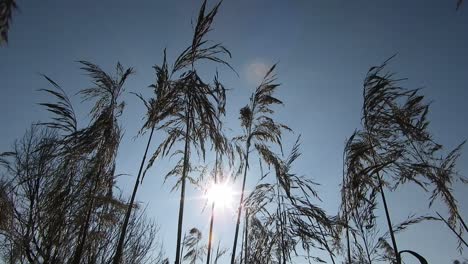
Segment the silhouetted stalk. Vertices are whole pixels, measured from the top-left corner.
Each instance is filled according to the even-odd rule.
[[[346,218],[346,232],[348,251],[348,263],[350,264],[352,263],[351,254],[350,244],[349,235],[349,213],[347,210],[347,199],[345,199],[345,208],[344,206]],[[354,208],[355,213],[356,217],[354,219],[357,224],[355,225],[359,226],[362,236],[362,241],[363,239],[365,249],[369,264],[372,264],[371,256],[369,250],[367,241],[364,234],[364,230],[362,225],[356,221],[356,218],[359,214],[357,208]],[[348,182],[345,183],[345,179],[343,176],[343,184],[347,184],[344,186],[348,186]],[[355,192],[351,195],[356,196]],[[345,191],[345,198],[346,198],[347,191],[346,193]],[[355,243],[359,243],[356,240]]]
[[[206,264],[210,264],[211,253],[212,241],[212,237],[214,221],[214,217],[215,201],[212,202],[211,213],[210,225],[209,234],[209,238],[207,254],[207,259]],[[215,165],[214,182],[215,186],[217,183],[218,163],[218,153],[216,153]]]
[[[281,208],[280,193],[280,185],[278,177],[277,178],[277,198],[278,206],[277,213],[279,221],[280,227],[281,245],[281,249],[283,264],[286,264],[286,258],[285,249],[286,251],[284,240],[283,220],[282,212]],[[281,260],[280,263],[281,264]]]
[[[334,258],[333,253],[327,242],[326,237],[320,224],[317,225],[321,235],[324,242],[324,245],[330,256],[332,263],[334,264],[336,263]]]
[[[401,264],[401,257],[399,254],[395,237],[393,227],[391,221],[389,212],[384,192],[382,180],[378,172],[377,175],[379,182],[379,187],[382,199],[384,206],[386,217],[387,222],[391,238],[395,256],[397,264]]]
[[[182,243],[180,257],[181,259],[183,257],[184,247],[184,243]],[[186,234],[184,234],[184,241],[186,237]]]
[[[241,212],[243,204],[245,186],[246,182],[246,178],[249,165],[249,161],[248,160],[249,156],[250,144],[250,138],[248,138],[246,143],[245,166],[244,171],[242,188],[240,200],[237,215],[237,219],[235,233],[233,246],[231,258],[231,264],[234,264],[236,251],[239,229],[240,222]]]
[[[286,252],[286,245],[284,239],[284,228],[283,226],[284,218],[280,208],[279,214],[280,213],[281,220],[280,221],[281,241],[281,243],[283,264],[285,264],[287,263]]]
[[[378,185],[383,203],[388,227],[392,242],[395,257],[396,261],[396,264],[401,264],[401,257],[399,254],[395,237],[391,220],[383,188],[383,181],[378,171],[376,173],[378,180]],[[377,164],[376,158],[375,156],[374,147],[372,143],[372,140],[370,140],[370,144],[372,151],[372,159],[374,164]],[[366,124],[366,129],[367,131],[371,131],[373,130],[368,128]]]
[[[348,208],[347,193],[346,189],[348,185],[345,178],[345,173],[346,155],[344,151],[343,156],[343,167],[342,178],[342,182],[344,193],[343,192],[344,198],[343,202],[344,202],[345,223],[346,234],[347,252],[347,264],[351,264],[352,263],[351,258],[351,249],[350,245],[349,228],[349,221]]]
[[[369,264],[372,264],[372,262],[368,246],[366,238],[365,238],[363,234],[363,238],[364,246],[366,251],[366,255],[368,259]],[[364,231],[362,227],[359,229],[361,229],[361,233],[365,232]]]
[[[372,262],[369,250],[367,241],[364,234],[364,230],[362,225],[360,223],[359,226],[362,236],[362,239],[364,243],[364,248],[365,246],[366,253],[369,263],[369,264],[373,263]],[[357,210],[356,208],[356,212],[357,214]]]
[[[357,208],[354,208],[356,217],[354,219],[357,227],[358,225],[362,235],[362,238],[366,252],[366,254],[369,264],[371,264],[372,263],[371,256],[368,246],[367,240],[364,234],[364,230],[362,225],[356,218],[359,214]],[[349,232],[347,228],[347,237],[348,249],[348,253],[349,263],[351,263],[351,254],[349,238]],[[346,210],[347,207],[345,207],[345,211],[347,215],[349,214]],[[356,239],[355,238],[355,243],[358,243]],[[349,222],[349,220],[346,221]],[[349,226],[346,227],[349,228]],[[355,195],[357,194],[352,194]]]
[[[350,247],[349,232],[349,227],[346,227],[346,232],[347,248],[347,255],[348,259],[347,263],[349,264],[353,263],[351,261],[351,252]]]
[[[178,226],[177,236],[176,255],[175,264],[181,264],[180,260],[181,256],[180,256],[182,240],[181,242],[182,233],[183,221],[184,206],[185,198],[186,176],[188,168],[189,153],[190,141],[190,116],[189,118],[190,110],[190,97],[188,105],[186,112],[186,130],[185,137],[184,158],[184,162],[182,174],[181,192],[179,209]]]
[[[280,84],[275,84],[276,76],[273,72],[276,66],[274,64],[265,75],[262,82],[251,96],[249,104],[240,109],[240,116],[241,124],[244,133],[238,140],[245,141],[246,145],[245,149],[238,151],[242,152],[244,164],[245,164],[240,200],[237,213],[237,220],[231,258],[231,264],[234,264],[236,254],[237,242],[239,234],[239,228],[243,205],[244,201],[246,178],[249,167],[249,154],[252,140],[254,140],[254,146],[260,156],[268,163],[267,157],[263,155],[264,150],[269,148],[263,143],[274,143],[281,147],[281,136],[282,130],[286,130],[290,131],[292,130],[283,124],[275,123],[269,115],[275,112],[269,107],[276,104],[282,105],[282,101],[272,96],[275,89]]]
[[[80,264],[83,253],[84,244],[86,243],[87,235],[91,218],[92,212],[92,210],[94,206],[94,199],[93,195],[95,192],[98,186],[98,179],[95,179],[93,188],[89,190],[89,194],[91,201],[89,202],[89,206],[87,211],[86,218],[84,225],[80,231],[80,236],[81,238],[79,242],[75,251],[72,263],[75,264]],[[99,170],[97,175],[100,175],[101,171],[102,170]]]
[[[350,264],[352,263],[351,258],[351,248],[350,244],[349,229],[349,222],[347,209],[347,205],[345,203],[345,209],[344,207],[345,213],[345,219],[346,227],[345,225],[346,230],[346,234],[347,252],[347,259],[348,259],[347,263]]]
[[[330,248],[329,248],[327,240],[326,241],[325,236],[322,229],[321,228],[320,224],[316,225],[318,226],[320,232],[323,239],[323,244],[325,248],[329,254],[331,259],[333,263],[335,263],[334,259],[333,254]],[[307,218],[312,224],[313,220],[310,215],[306,215]]]
[[[284,225],[287,221],[287,219],[286,212],[283,212],[283,217],[282,215],[283,219],[283,230],[285,229]],[[290,257],[289,251],[288,253],[288,257],[287,260],[285,256],[285,261],[284,263],[286,264],[288,259],[291,260]],[[284,198],[282,198],[283,202],[284,204]],[[289,246],[289,244],[284,244],[287,245]]]
[[[115,256],[113,260],[113,264],[119,264],[121,260],[122,253],[127,229],[133,206],[138,188],[140,184],[140,180],[144,165],[147,155],[149,147],[151,142],[155,127],[153,124],[151,130],[145,151],[141,162],[136,181],[135,182],[133,192],[129,203],[127,208],[125,217],[121,232],[116,251]]]
[[[105,206],[105,209],[104,210],[100,212],[99,217],[99,221],[97,225],[97,233],[100,234],[101,234],[103,225],[102,220],[104,214],[106,214],[102,212],[104,211],[108,211],[108,209],[109,209],[107,205],[103,205]],[[97,251],[94,247],[95,246],[90,246],[95,250],[91,253],[90,254],[89,252],[90,256],[88,256],[88,263],[97,263],[97,256],[98,252]]]
[[[468,247],[468,244],[467,243],[458,233],[447,221],[447,220],[442,217],[438,212],[436,212],[437,214],[440,218],[450,229],[460,240],[461,241],[463,242],[466,247]]]
[[[466,232],[467,231],[468,233],[468,227],[464,220],[463,219],[460,215],[458,211],[456,213],[459,219],[463,226],[464,226]]]
[[[212,239],[212,235],[214,220],[214,210],[215,204],[213,201],[211,209],[210,225],[209,230],[209,238],[207,254],[207,259],[206,264],[209,264],[210,262],[211,255]]]
[[[244,263],[247,264],[248,264],[248,258],[249,254],[248,253],[248,240],[249,222],[249,211],[247,207],[245,215],[245,229],[244,246]]]
[[[241,264],[245,264],[245,260],[244,251],[242,249],[244,248],[244,244],[246,231],[246,227],[244,224],[244,228],[242,234],[241,243],[242,241],[241,246],[240,263]]]
[[[78,264],[80,263],[83,252],[84,244],[86,242],[89,225],[90,220],[92,211],[92,210],[93,205],[94,203],[92,198],[91,204],[87,211],[86,220],[85,224],[80,231],[80,240],[75,251],[74,257],[72,263],[74,264]]]

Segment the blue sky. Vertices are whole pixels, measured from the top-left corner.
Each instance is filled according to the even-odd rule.
[[[277,109],[276,117],[294,129],[297,134],[286,137],[286,145],[290,147],[298,133],[302,134],[302,155],[294,171],[317,180],[324,207],[331,215],[337,211],[342,167],[342,152],[345,139],[359,126],[362,101],[362,82],[369,67],[380,63],[393,54],[398,53],[389,68],[408,80],[404,84],[408,88],[424,87],[423,92],[432,104],[429,118],[434,137],[449,149],[468,137],[467,113],[468,81],[468,10],[466,6],[455,12],[455,1],[402,0],[388,1],[288,0],[224,0],[209,39],[223,42],[234,55],[230,62],[240,76],[219,65],[220,78],[231,91],[228,95],[227,124],[236,133],[238,110],[245,105],[263,69],[278,61],[278,79],[281,84],[278,95],[286,105]],[[19,1],[20,11],[16,13],[9,37],[9,46],[0,48],[0,151],[8,150],[14,140],[23,134],[32,121],[47,120],[48,114],[36,104],[49,99],[36,90],[49,87],[38,73],[45,73],[60,84],[70,96],[91,84],[79,69],[78,60],[90,60],[112,73],[116,61],[135,68],[136,73],[127,83],[127,91],[150,93],[146,87],[154,81],[152,66],[162,61],[162,51],[166,47],[170,61],[190,43],[194,21],[201,1],[186,0],[174,1],[139,1],[105,0],[59,1],[44,0],[40,1]],[[148,214],[158,220],[168,256],[173,260],[178,206],[178,192],[170,193],[173,181],[163,185],[162,175],[168,171],[170,162],[163,161],[150,171],[137,198],[147,206]],[[400,249],[412,249],[422,254],[432,263],[449,263],[456,258],[462,258],[455,249],[455,238],[443,224],[422,224],[398,236]],[[118,158],[118,172],[131,175],[121,177],[119,187],[128,195],[147,138],[133,138],[142,124],[144,108],[133,95],[125,94],[126,112],[121,120],[125,132]],[[390,206],[394,208],[394,223],[403,220],[410,213],[432,213],[437,209],[444,212],[441,207],[427,208],[426,196],[414,186],[409,185],[389,195]],[[186,206],[185,230],[197,225],[207,236],[209,214],[201,213],[203,202],[196,191],[190,190],[191,199]],[[227,211],[219,213],[215,235],[221,238],[226,247],[231,247],[233,214]],[[456,186],[455,192],[464,216],[468,218],[468,193],[465,186]],[[73,97],[81,125],[87,125],[87,104],[81,104],[79,97]],[[458,163],[458,172],[468,174],[468,156],[466,149]],[[253,172],[248,183],[252,187],[256,177]],[[202,68],[206,71],[215,69],[203,63]]]

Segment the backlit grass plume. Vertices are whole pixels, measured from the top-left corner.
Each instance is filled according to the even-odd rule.
[[[252,147],[259,153],[264,149],[270,148],[267,144],[273,144],[281,147],[281,137],[284,130],[290,131],[290,128],[273,120],[272,115],[275,113],[271,106],[278,105],[283,105],[282,101],[273,96],[279,84],[275,83],[276,79],[274,72],[276,65],[273,65],[265,75],[260,85],[256,88],[255,92],[251,95],[249,104],[244,107],[240,110],[240,118],[243,135],[236,138],[238,144],[245,144],[244,147],[238,148],[242,154],[243,174],[243,178],[241,194],[237,212],[237,219],[235,231],[234,240],[231,257],[231,264],[233,264],[235,260],[236,251],[240,222],[244,200],[246,179],[249,168],[249,157]]]
[[[458,224],[464,221],[459,217],[457,204],[452,192],[451,185],[458,176],[453,169],[463,143],[446,156],[441,158],[438,154],[442,146],[434,141],[428,129],[429,122],[427,116],[429,109],[429,105],[425,103],[419,89],[406,89],[399,86],[401,79],[395,79],[393,74],[383,73],[388,61],[383,64],[370,69],[364,82],[364,99],[362,123],[363,129],[355,132],[346,146],[346,177],[343,190],[348,203],[341,208],[347,208],[346,215],[351,213],[358,207],[365,206],[370,201],[369,197],[378,192],[382,199],[391,241],[393,260],[401,264],[400,250],[398,251],[394,228],[390,216],[390,210],[385,197],[385,189],[396,190],[399,185],[411,182],[416,184],[426,191],[431,193],[429,206],[438,198],[445,203],[449,211],[449,220],[452,225]]]

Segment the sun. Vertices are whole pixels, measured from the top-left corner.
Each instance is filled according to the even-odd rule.
[[[212,185],[207,192],[206,197],[208,200],[210,204],[214,202],[216,208],[224,209],[227,208],[232,208],[233,202],[233,191],[231,187],[228,183],[220,183],[216,184],[212,184]]]

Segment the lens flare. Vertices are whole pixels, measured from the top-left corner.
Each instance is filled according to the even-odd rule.
[[[214,202],[215,206],[215,208],[225,209],[226,208],[232,208],[233,200],[233,191],[231,187],[226,183],[220,183],[218,184],[213,184],[208,191],[206,195],[207,198],[210,203],[210,204]]]

